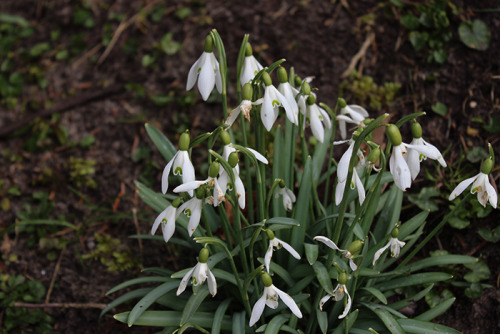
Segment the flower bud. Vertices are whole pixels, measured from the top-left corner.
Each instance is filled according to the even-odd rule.
[[[243,87],[242,92],[242,96],[243,100],[247,100],[251,101],[252,100],[253,90],[252,86],[250,83],[246,83]]]
[[[370,124],[373,120],[372,118],[368,118],[364,119],[362,123],[365,125],[365,126]]]
[[[195,190],[195,195],[197,199],[201,200],[205,198],[206,197],[205,194],[205,187],[200,187]]]
[[[182,133],[179,139],[179,150],[183,151],[187,151],[189,149],[190,141],[190,136],[188,131]]]
[[[399,230],[396,226],[392,231],[391,233],[391,237],[394,238],[398,238],[399,234]]]
[[[281,179],[279,183],[280,188],[285,188],[285,183],[283,179]]]
[[[220,166],[218,161],[214,161],[210,164],[209,171],[209,177],[214,178],[218,176]]]
[[[338,283],[344,285],[347,283],[347,274],[345,272],[341,272],[340,274],[339,272],[338,279]]]
[[[211,36],[212,35],[207,35],[204,46],[204,51],[209,53],[213,52],[213,40]]]
[[[306,102],[307,102],[307,105],[312,105],[314,104],[316,100],[314,96],[312,94],[310,95],[309,95]]]
[[[202,248],[200,252],[198,257],[198,261],[201,263],[206,263],[208,259],[209,255],[209,252],[207,248]]]
[[[311,93],[311,88],[309,83],[305,82],[302,85],[302,93],[305,95],[310,95]]]
[[[175,208],[179,208],[178,207],[181,203],[182,202],[182,198],[181,197],[177,197],[176,199],[172,201],[171,205]]]
[[[491,158],[487,158],[483,163],[482,167],[481,172],[485,174],[490,174],[493,168],[493,162]]]
[[[338,101],[337,102],[339,106],[341,109],[346,107],[347,105],[346,101],[342,98],[338,98]]]
[[[299,77],[301,76],[295,75],[294,79],[294,83],[296,87],[300,87],[302,83],[302,79]]]
[[[413,138],[417,138],[417,139],[422,137],[422,128],[420,124],[416,121],[412,123],[411,128]]]
[[[252,47],[250,43],[248,41],[246,44],[245,52],[245,56],[247,57],[252,55],[253,53]]]
[[[224,145],[229,145],[231,143],[231,139],[229,133],[227,131],[223,130],[222,129],[220,136],[222,141]]]
[[[356,253],[357,252],[362,248],[363,242],[360,240],[354,240],[349,246],[347,250],[352,254]]]
[[[268,72],[267,74],[267,71],[264,71],[262,77],[263,83],[264,81],[265,86],[271,86],[272,84],[272,80]]]
[[[269,229],[267,229],[266,232],[269,239],[270,240],[274,239],[275,237],[275,235],[273,231]]]
[[[229,165],[233,168],[235,168],[239,161],[238,153],[237,152],[233,152],[229,154],[228,161]]]
[[[386,128],[386,132],[387,136],[391,142],[393,146],[397,146],[401,145],[402,141],[402,139],[401,134],[397,126],[393,124],[389,124]]]
[[[265,287],[270,287],[272,284],[272,279],[269,274],[265,273],[264,272],[261,276],[262,283],[263,283]]]
[[[286,69],[280,66],[278,69],[277,74],[278,72],[278,76],[280,83],[286,83],[288,80],[288,75]]]
[[[374,164],[379,160],[380,154],[381,152],[379,147],[375,147],[377,148],[372,149],[368,155],[367,158],[367,160],[373,164]]]

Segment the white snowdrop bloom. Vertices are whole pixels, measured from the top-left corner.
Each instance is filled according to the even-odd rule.
[[[265,88],[263,100],[261,110],[261,119],[267,131],[270,131],[276,120],[278,116],[279,112],[279,107],[282,106],[285,110],[288,115],[293,113],[293,108],[288,101],[272,84],[271,78],[267,72],[264,72],[263,79],[266,87]]]
[[[473,194],[477,193],[477,199],[485,208],[489,200],[491,206],[496,209],[497,207],[498,198],[494,188],[489,182],[488,174],[481,172],[480,173],[459,183],[457,187],[451,192],[449,199],[450,201],[454,199],[459,195],[472,183],[471,192]],[[490,159],[485,161],[491,161]]]
[[[281,299],[285,304],[298,318],[302,318],[302,314],[294,300],[286,293],[282,291],[273,285],[271,277],[267,273],[263,273],[261,278],[264,284],[264,291],[261,297],[257,301],[254,305],[252,311],[249,323],[250,327],[254,325],[260,318],[263,312],[266,305],[275,310],[278,306],[278,300]]]
[[[292,204],[296,202],[296,197],[293,192],[289,189],[285,187],[279,187],[275,195],[276,199],[277,198],[281,195],[283,196],[283,204],[284,208],[288,211],[292,211]]]
[[[391,251],[391,256],[396,258],[399,257],[400,251],[400,250],[405,244],[405,242],[400,241],[396,238],[391,237],[389,241],[385,246],[378,250],[377,251],[374,256],[372,264],[375,265],[376,262],[380,257],[385,250],[390,247]]]
[[[172,236],[175,230],[175,222],[179,215],[181,211],[178,211],[177,208],[172,205],[170,205],[163,211],[158,215],[154,222],[151,230],[151,234],[154,235],[161,224],[164,241],[167,243]]]
[[[203,205],[203,200],[198,198],[195,196],[186,202],[179,206],[178,210],[186,215],[189,219],[188,226],[188,231],[190,237],[194,232],[198,226],[200,221]]]
[[[344,273],[339,273],[339,284],[335,288],[332,293],[333,294],[328,294],[320,300],[319,308],[322,310],[323,305],[331,298],[336,301],[339,301],[343,299],[346,294],[347,300],[346,306],[343,313],[337,318],[341,319],[346,317],[349,312],[352,305],[352,301],[347,289],[346,282],[347,284],[347,275]]]
[[[228,127],[232,126],[232,125],[240,113],[250,122],[250,112],[253,105],[257,105],[263,102],[262,98],[254,102],[251,101],[253,93],[253,89],[251,84],[247,83],[243,86],[242,93],[242,101],[238,107],[231,111],[225,123]]]
[[[163,194],[167,193],[169,184],[168,177],[172,168],[173,168],[173,174],[182,176],[183,184],[195,180],[195,174],[194,167],[189,157],[188,151],[190,142],[190,138],[188,133],[184,132],[180,137],[179,142],[179,149],[165,167],[162,174],[161,185]],[[189,194],[193,196],[192,190]]]
[[[193,286],[197,286],[207,281],[208,288],[210,293],[211,293],[212,297],[216,295],[217,291],[217,287],[215,278],[208,266],[206,262],[209,254],[207,249],[203,248],[200,252],[200,254],[198,258],[199,262],[192,269],[188,271],[182,279],[177,291],[177,296],[184,292],[187,286],[187,284],[190,278]]]
[[[269,239],[269,246],[267,251],[266,252],[264,260],[265,266],[268,273],[269,273],[269,270],[270,264],[274,249],[279,249],[282,247],[286,249],[293,257],[299,260],[301,259],[300,255],[287,243],[275,237],[273,232],[271,230],[267,230],[267,234]]]
[[[349,263],[350,267],[353,271],[356,271],[358,267],[357,266],[354,262],[353,259],[354,257],[350,250],[343,250],[337,247],[337,246],[333,241],[326,237],[322,236],[317,236],[312,239],[317,240],[323,243],[329,247],[335,250],[337,250],[341,252],[345,258],[349,259]],[[351,243],[354,244],[355,242]]]
[[[213,52],[213,41],[210,35],[205,40],[205,50],[197,61],[192,66],[190,69],[186,86],[186,90],[191,90],[198,79],[198,88],[202,96],[203,100],[207,100],[215,85],[218,91],[222,93],[222,80],[218,62]]]
[[[319,107],[316,103],[312,95],[309,95],[307,102],[307,110],[306,114],[310,124],[313,135],[319,142],[324,142],[324,131],[325,127],[327,128],[331,128],[331,122],[330,118],[328,114],[324,109]]]
[[[350,184],[350,188],[353,189],[357,189],[360,204],[362,205],[366,197],[363,183],[359,177],[355,167],[353,170],[352,178]],[[348,179],[344,179],[342,182],[339,178],[335,193],[335,197],[336,205],[339,205],[342,201],[346,183]]]
[[[405,144],[401,143],[400,145],[394,146],[392,152],[389,163],[390,165],[390,171],[393,177],[395,183],[397,187],[404,191],[411,186],[411,173],[407,163],[404,157],[407,151]]]
[[[356,124],[358,125],[363,123],[364,120],[369,117],[368,112],[362,107],[358,105],[347,105],[344,99],[339,99],[341,106],[340,114],[337,118],[340,132],[342,139],[345,139],[347,135],[346,122]],[[350,117],[346,117],[347,114]]]
[[[252,54],[248,56],[245,56],[241,70],[240,78],[240,82],[241,86],[243,86],[247,83],[249,83],[254,79],[255,75],[263,69],[263,67],[257,60]]]

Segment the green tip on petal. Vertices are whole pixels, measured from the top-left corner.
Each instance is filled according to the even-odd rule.
[[[346,101],[342,98],[338,98],[338,104],[341,109],[346,107],[347,105]]]
[[[214,43],[212,38],[211,35],[207,35],[204,46],[204,51],[209,53],[213,52]]]
[[[483,162],[482,169],[481,168],[482,173],[486,174],[490,174],[494,166],[492,158],[488,158]]]
[[[416,121],[414,121],[411,126],[411,129],[413,138],[421,138],[422,136],[422,128],[420,124]]]
[[[263,283],[265,287],[270,287],[273,283],[272,284],[272,279],[270,275],[269,274],[264,272],[261,276],[262,283]]]
[[[286,69],[280,66],[278,69],[277,74],[278,72],[278,76],[280,83],[284,83],[288,82],[288,75]]]
[[[186,151],[189,149],[190,141],[190,136],[188,131],[182,133],[179,139],[179,149],[182,151]]]
[[[252,55],[253,53],[252,47],[250,43],[248,41],[246,44],[245,52],[245,56],[247,57]]]
[[[206,248],[202,248],[199,254],[198,261],[201,263],[206,263],[208,259],[209,255],[209,250]]]
[[[402,141],[402,137],[398,127],[397,126],[393,124],[389,124],[386,129],[386,133],[393,146],[397,146],[401,145]]]

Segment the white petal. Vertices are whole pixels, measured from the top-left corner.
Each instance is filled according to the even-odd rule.
[[[318,109],[323,119],[322,121],[326,128],[331,128],[331,122],[329,114],[322,108],[320,107],[318,107]]]
[[[298,125],[298,106],[293,94],[290,84],[288,82],[282,83],[278,86],[278,90],[283,97],[286,103],[282,103],[286,113],[287,117],[291,123]]]
[[[196,266],[195,266],[185,274],[185,275],[181,281],[181,283],[180,283],[177,291],[176,294],[178,296],[185,290],[189,279],[191,276]]]
[[[434,160],[436,160],[444,167],[448,166],[447,165],[439,150],[433,145],[429,143],[422,139],[423,143],[428,146],[429,146],[437,151],[436,156],[438,157]]]
[[[341,182],[339,178],[339,181],[335,190],[335,202],[337,206],[340,204],[343,198],[343,195],[345,190],[346,180],[342,181]]]
[[[415,179],[420,171],[420,158],[419,160],[420,153],[416,150],[409,148],[407,153],[405,157],[406,160],[411,174],[412,180],[416,180]]]
[[[200,60],[202,60],[203,55],[192,65],[188,74],[188,78],[186,88],[186,90],[191,90],[196,82],[197,76],[198,78],[198,73]]]
[[[264,293],[260,299],[255,303],[253,308],[252,311],[249,323],[249,326],[252,327],[260,318],[264,310],[265,306],[266,298],[266,294]]]
[[[215,76],[215,85],[219,93],[222,93],[222,81],[219,64],[214,54],[212,53],[210,53],[210,60],[212,64]]]
[[[180,185],[175,188],[174,188],[173,192],[179,193],[182,192],[186,192],[197,189],[199,187],[207,182],[206,180],[204,181],[193,181],[183,184]]]
[[[238,202],[241,209],[245,209],[246,203],[246,195],[244,185],[240,177],[235,172],[235,185],[236,191],[238,198]]]
[[[350,267],[352,270],[352,271],[356,271],[358,267],[357,266],[352,259],[349,259],[349,263]]]
[[[163,236],[165,242],[168,242],[169,240],[172,236],[175,230],[175,224],[176,210],[174,210],[168,218],[167,216],[167,222],[163,224],[161,224]]]
[[[407,147],[415,150],[426,157],[427,157],[434,160],[438,160],[438,158],[442,158],[441,154],[438,149],[434,146],[430,144],[426,145],[416,145],[406,144]]]
[[[210,59],[206,59],[202,66],[198,79],[198,88],[202,96],[203,100],[207,100],[215,85],[215,74]]]
[[[195,172],[194,167],[189,157],[189,155],[187,151],[180,151],[179,154],[184,156],[182,168],[182,178],[183,184],[190,182],[195,180]],[[188,191],[189,195],[193,197],[193,191],[191,190],[192,191]]]
[[[162,193],[164,194],[167,192],[168,188],[168,177],[170,173],[171,168],[179,152],[179,150],[167,164],[163,171],[162,176]]]
[[[372,264],[374,266],[376,262],[380,257],[385,250],[391,245],[391,244],[390,240],[387,244],[376,252],[373,259]]]
[[[465,190],[468,186],[474,182],[474,180],[481,174],[478,174],[473,177],[467,179],[459,183],[457,187],[453,190],[449,197],[450,202],[452,200],[453,200]]]
[[[337,176],[337,178],[341,181],[345,181],[347,178],[349,167],[350,160],[352,156],[354,146],[355,142],[351,140],[351,143],[346,151],[341,158],[338,165]]]
[[[358,105],[349,105],[348,107],[352,110],[353,110],[364,117],[365,118],[369,117],[369,113],[366,110],[366,109]]]
[[[239,115],[241,111],[241,107],[243,102],[243,100],[241,104],[240,102],[240,105],[231,111],[228,117],[225,122],[225,124],[229,126],[229,127],[232,126],[232,125]]]
[[[269,274],[270,262],[272,257],[273,251],[273,245],[271,241],[270,240],[269,246],[267,250],[265,255],[264,262],[267,271]]]
[[[273,100],[270,93],[269,92],[269,86],[267,86],[265,92],[263,104],[261,108],[261,119],[267,131],[270,131],[277,117],[273,105]]]
[[[346,287],[344,285],[345,289],[345,292],[347,296],[347,303],[346,307],[344,311],[338,318],[341,319],[345,317],[349,313],[352,303],[351,297],[350,296],[348,292]]]
[[[210,293],[211,293],[212,297],[216,295],[217,291],[217,287],[215,278],[212,272],[208,269],[207,270],[208,278],[207,282]]]
[[[290,198],[293,204],[294,203],[296,202],[296,197],[292,191],[290,189],[286,188],[285,189],[286,194],[290,197]]]
[[[317,140],[322,143],[324,139],[324,130],[322,122],[320,118],[320,114],[318,110],[316,110],[317,106],[315,105],[310,105],[312,106],[308,106],[309,114],[309,119],[312,133]]]
[[[196,201],[193,204],[191,208],[191,216],[189,220],[188,227],[188,231],[190,237],[194,232],[199,224],[201,216],[202,210],[202,201],[196,198],[193,198],[192,201]]]
[[[390,160],[390,171],[393,176],[395,184],[402,190],[404,191],[411,186],[411,173],[405,160],[403,156],[403,152],[404,148],[403,144],[394,147]]]
[[[284,248],[294,257],[299,260],[301,259],[301,256],[296,252],[294,248],[293,248],[287,243],[283,241],[278,239],[278,241],[283,247]],[[275,239],[277,239],[276,237]]]
[[[497,199],[497,194],[495,191],[494,187],[488,182],[486,182],[486,189],[488,196],[489,201],[492,207],[496,209],[497,207],[498,197]]]
[[[302,318],[302,314],[294,300],[287,294],[279,289],[275,287],[275,289],[281,299],[298,318]]]
[[[365,199],[365,190],[363,184],[360,179],[355,169],[353,171],[353,177],[358,191],[359,201],[361,205],[362,205]]]
[[[337,125],[338,124],[342,140],[343,138],[344,140],[347,136],[346,124],[345,121],[339,120],[338,120]],[[337,115],[337,120],[338,118],[338,116]]]
[[[314,240],[317,240],[321,242],[322,242],[329,247],[335,250],[337,250],[341,251],[336,245],[335,243],[328,238],[323,236],[318,236],[314,237]]]
[[[169,206],[158,215],[154,222],[151,230],[151,234],[154,235],[159,226],[163,219],[167,217],[169,214],[169,213],[171,206]]]
[[[265,164],[268,164],[268,161],[262,154],[255,150],[251,148],[247,147],[246,149],[252,153],[258,161],[259,161]]]
[[[319,306],[320,310],[322,310],[323,305],[332,297],[330,296],[332,295],[328,294],[327,295],[323,297],[320,301]]]

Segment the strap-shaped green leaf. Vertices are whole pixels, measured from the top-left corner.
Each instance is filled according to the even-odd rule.
[[[392,290],[394,289],[416,285],[428,284],[447,280],[453,277],[452,275],[446,273],[438,272],[427,272],[429,273],[424,273],[408,275],[407,277],[403,277],[388,281],[383,282],[375,286],[381,291]]]
[[[146,326],[169,327],[178,327],[182,313],[178,311],[144,311],[140,317],[135,320],[135,325]],[[209,328],[212,326],[214,312],[197,312],[191,317],[191,322],[197,324],[202,327]],[[221,323],[221,329],[224,331],[229,331],[232,329],[230,317],[225,316]],[[115,319],[123,323],[127,323],[127,319],[129,318],[131,312],[124,312],[114,316]]]
[[[279,333],[282,326],[290,317],[289,315],[279,314],[271,319],[268,323],[266,329],[264,333],[267,334],[274,334]]]
[[[200,305],[203,301],[210,293],[206,284],[201,286],[197,293],[192,295],[187,302],[182,313],[180,321],[180,327],[189,322],[196,323],[196,321],[190,321],[192,316],[197,310]],[[204,327],[206,326],[201,326]]]
[[[306,243],[304,244],[306,257],[310,265],[313,265],[316,261],[318,257],[319,252],[319,248],[317,244],[312,244]]]
[[[365,287],[361,289],[369,292],[369,293],[375,297],[384,304],[387,305],[387,300],[385,296],[382,292],[375,288],[371,287]]]
[[[302,224],[292,230],[291,240],[290,244],[300,255],[302,252],[306,232],[308,224],[310,199],[311,195],[312,177],[312,158],[309,156],[306,161],[303,174],[300,183],[299,192],[293,213],[293,217]]]
[[[106,295],[108,295],[127,287],[138,284],[145,283],[161,282],[165,282],[170,280],[170,278],[166,277],[153,276],[150,276],[146,277],[142,277],[129,280],[117,285],[111,289],[107,292],[106,291]]]
[[[328,328],[328,320],[327,313],[323,311],[316,309],[316,315],[318,323],[319,326],[322,333],[324,334],[327,332]]]
[[[388,307],[390,307],[397,310],[401,309],[410,305],[425,297],[434,286],[434,284],[430,284],[429,286],[417,293],[411,297],[404,299],[394,303],[388,305]]]
[[[333,294],[333,288],[332,283],[330,277],[326,268],[322,263],[317,261],[312,265],[318,281],[324,290],[329,294]]]
[[[241,312],[233,313],[232,320],[232,333],[245,333],[245,312],[243,311]]]
[[[412,233],[419,227],[424,223],[428,216],[429,212],[430,211],[423,211],[421,212],[404,223],[399,227],[399,236],[398,238],[403,241],[406,237]]]
[[[409,333],[422,334],[460,334],[460,332],[456,330],[443,325],[433,323],[425,321],[410,319],[399,319],[398,321],[402,328]]]
[[[354,324],[355,323],[359,313],[358,309],[354,310],[356,311],[351,311],[347,316],[347,317],[343,319],[342,323],[331,333],[333,334],[338,334],[351,333],[351,329]],[[347,325],[347,330],[346,328]]]
[[[419,315],[414,318],[415,320],[430,321],[447,311],[452,305],[455,301],[456,299],[455,297],[444,300],[436,306],[425,312]]]
[[[214,315],[212,329],[211,334],[216,334],[220,333],[222,321],[223,321],[224,315],[232,299],[228,298],[229,299],[224,300],[218,307]]]
[[[397,270],[410,271],[415,272],[429,267],[450,265],[451,264],[462,264],[475,263],[479,261],[478,259],[473,257],[461,255],[444,255],[440,256],[434,256],[420,260],[402,267]]]
[[[162,155],[166,159],[164,160],[170,161],[173,157],[177,151],[175,147],[166,136],[152,125],[146,122],[145,127],[147,132],[149,136]]]
[[[131,291],[115,299],[104,308],[101,312],[99,316],[99,319],[106,313],[110,310],[130,300],[142,297],[154,289],[151,287],[149,288],[142,288]]]
[[[391,314],[388,310],[382,308],[374,307],[369,307],[382,321],[388,330],[393,334],[402,334],[406,333],[399,323]]]

